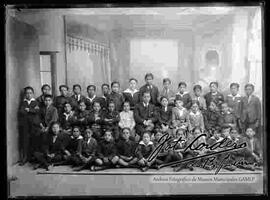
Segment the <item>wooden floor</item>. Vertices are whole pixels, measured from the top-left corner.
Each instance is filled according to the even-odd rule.
[[[27,164],[23,166],[14,165],[8,172],[13,176],[9,186],[9,194],[11,197],[26,196],[71,196],[85,195],[89,196],[104,195],[158,195],[181,194],[241,194],[245,193],[252,194],[258,194],[263,192],[263,175],[262,171],[250,171],[239,169],[233,172],[222,169],[218,175],[214,175],[214,171],[210,171],[199,168],[194,168],[194,172],[187,169],[182,170],[179,172],[173,172],[173,168],[169,167],[163,168],[159,170],[154,169],[150,169],[146,172],[142,172],[138,169],[129,169],[125,168],[109,169],[96,172],[92,172],[88,170],[83,170],[79,172],[72,171],[72,168],[68,166],[58,166],[49,171],[42,169],[33,170],[31,165]],[[254,177],[255,181],[248,183],[235,182],[233,183],[224,183],[206,182],[202,184],[201,182],[195,183],[169,183],[153,182],[153,177],[170,177],[179,177],[221,177]]]

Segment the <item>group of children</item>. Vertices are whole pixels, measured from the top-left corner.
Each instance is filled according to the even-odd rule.
[[[259,98],[253,95],[254,89],[253,84],[246,84],[245,88],[246,96],[242,97],[238,94],[239,84],[233,82],[230,86],[231,93],[225,98],[218,90],[218,82],[210,82],[210,92],[203,96],[201,86],[196,84],[193,88],[193,95],[186,91],[187,85],[184,81],[178,84],[178,92],[174,93],[170,88],[171,82],[169,78],[163,79],[163,87],[161,91],[153,84],[153,74],[149,73],[145,75],[146,84],[137,90],[137,81],[134,77],[129,80],[129,88],[120,93],[120,83],[116,81],[111,83],[111,92],[108,84],[102,84],[102,96],[98,97],[96,93],[96,85],[87,86],[87,96],[81,95],[81,86],[77,84],[73,86],[73,95],[69,95],[68,86],[62,84],[59,88],[61,95],[54,98],[51,94],[51,87],[46,84],[41,87],[42,95],[35,99],[33,87],[25,87],[25,97],[19,109],[20,129],[20,160],[22,165],[29,161],[35,163],[34,168],[42,167],[48,170],[52,165],[72,165],[76,171],[84,169],[97,170],[115,167],[136,167],[144,171],[151,167],[158,168],[163,164],[205,154],[205,150],[184,151],[185,147],[199,135],[205,132],[206,136],[195,142],[215,143],[225,138],[237,143],[245,141],[248,145],[245,149],[233,154],[234,158],[244,158],[249,161],[241,168],[254,169],[253,164],[260,164],[262,159],[262,151],[259,140],[254,135],[260,130],[261,122],[261,104]],[[148,158],[162,142],[164,134],[169,134],[170,142],[177,141],[175,147],[169,150],[163,149],[152,159]],[[233,166],[226,166],[227,170],[234,170]],[[180,168],[187,165],[190,170],[194,169],[189,165],[182,164]]]

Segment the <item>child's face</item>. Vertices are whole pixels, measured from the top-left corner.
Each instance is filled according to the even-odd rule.
[[[67,88],[65,87],[61,87],[60,92],[62,96],[67,96],[68,92]]]
[[[184,85],[180,85],[179,89],[178,87],[179,92],[183,94],[185,92],[186,88],[186,86]]]
[[[151,98],[150,94],[148,93],[144,93],[143,98],[143,102],[145,103],[149,103]]]
[[[236,95],[238,92],[238,87],[234,85],[230,88],[230,90],[232,95]]]
[[[217,92],[217,88],[216,84],[211,84],[210,87],[210,92],[214,93]]]
[[[165,98],[163,98],[161,102],[161,103],[163,107],[167,107],[168,105],[168,100]]]
[[[218,139],[222,136],[221,135],[219,131],[215,131],[214,133],[214,137],[217,139]]]
[[[79,137],[80,133],[80,132],[79,128],[74,128],[73,131],[73,135],[75,138]]]
[[[26,99],[27,99],[31,100],[29,99],[33,98],[33,91],[31,89],[27,89],[25,93]]]
[[[52,99],[48,97],[44,99],[46,100],[44,101],[45,105],[46,106],[50,106],[52,103]]]
[[[45,86],[42,91],[42,92],[44,95],[49,94],[50,94],[51,89],[49,88],[51,87]]]
[[[246,131],[246,135],[250,138],[252,138],[255,134],[255,132],[250,128],[249,127]]]
[[[92,97],[95,95],[95,91],[94,87],[90,87],[87,91],[89,96]]]
[[[163,87],[166,89],[168,89],[170,85],[170,82],[169,81],[165,81],[163,84]]]
[[[143,141],[146,145],[147,144],[150,142],[150,135],[147,133],[146,132],[143,136]]]
[[[216,109],[216,104],[213,102],[211,102],[209,106],[209,108],[212,112],[213,111]]]
[[[112,91],[116,93],[120,92],[119,91],[119,86],[120,88],[119,84],[113,84],[112,87]]]
[[[151,85],[152,85],[153,79],[151,76],[147,76],[145,79],[146,84]]]
[[[73,92],[77,95],[81,93],[81,91],[80,87],[76,86],[73,91]]]
[[[180,137],[184,139],[185,137],[183,130],[178,130],[176,134],[176,138],[179,139]]]
[[[67,103],[67,105],[66,103],[64,108],[65,112],[69,113],[72,109],[71,105]]]
[[[201,133],[202,132],[198,129],[197,129],[194,131],[194,135],[200,135]]]
[[[60,128],[58,124],[54,124],[52,127],[52,131],[54,135],[57,135],[59,132]]]
[[[79,106],[79,108],[81,111],[85,111],[86,110],[86,106],[84,102],[81,102]]]
[[[129,140],[130,135],[130,131],[126,129],[124,129],[123,132],[122,137],[123,135],[123,139],[127,141],[128,140]]]
[[[85,136],[84,136],[86,139],[91,138],[92,134],[93,134],[91,130],[91,128],[90,130],[89,128],[85,130]]]
[[[124,103],[123,108],[124,111],[126,112],[130,111],[130,104],[128,103]]]
[[[105,95],[109,93],[109,87],[107,86],[103,86],[102,89],[103,94]]]
[[[160,132],[157,132],[155,136],[155,138],[157,141],[164,135]]]
[[[191,108],[194,113],[196,113],[197,112],[199,108],[197,104],[195,104],[197,103],[193,104]]]
[[[115,104],[114,103],[110,103],[108,107],[109,111],[111,112],[115,110]]]
[[[196,88],[194,92],[194,93],[197,97],[201,95],[201,90],[197,88]]]
[[[227,104],[222,104],[222,107],[221,105],[222,112],[227,113],[229,110],[229,108]]]
[[[137,84],[135,80],[131,80],[129,83],[129,85],[130,89],[134,90],[135,89]]]
[[[183,106],[183,102],[180,100],[176,100],[175,104],[177,108],[181,108],[182,110]]]
[[[98,112],[99,110],[100,112],[101,107],[99,103],[95,102],[93,106],[94,111]]]
[[[245,88],[245,91],[248,96],[250,96],[253,92],[253,90],[251,86],[249,86]]]
[[[106,141],[110,141],[112,139],[112,135],[111,132],[105,132],[104,137],[104,138]]]
[[[229,137],[230,135],[230,129],[228,127],[227,129],[223,129],[223,133],[222,131],[224,137]]]

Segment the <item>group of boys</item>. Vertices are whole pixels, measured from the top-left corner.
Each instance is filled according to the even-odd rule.
[[[205,133],[207,135],[201,142],[213,143],[218,142],[225,138],[237,143],[245,141],[248,145],[246,149],[232,155],[236,158],[244,158],[250,162],[240,167],[254,170],[251,164],[261,163],[262,153],[259,140],[254,135],[259,132],[261,125],[261,104],[259,98],[253,95],[254,87],[251,83],[245,85],[246,96],[242,97],[238,94],[239,84],[233,82],[230,86],[231,93],[224,98],[223,94],[218,91],[218,82],[210,82],[210,92],[203,96],[201,85],[194,85],[192,94],[186,91],[187,86],[186,82],[179,82],[177,94],[170,89],[171,81],[168,77],[163,80],[163,87],[161,91],[153,84],[154,75],[148,72],[145,76],[146,84],[139,89],[136,89],[137,81],[134,77],[129,80],[129,88],[120,93],[120,84],[117,80],[111,83],[111,93],[109,84],[102,84],[102,96],[98,97],[96,93],[97,88],[94,84],[87,87],[87,96],[81,95],[81,86],[77,84],[73,86],[73,95],[69,95],[68,86],[62,84],[59,88],[61,95],[55,97],[51,96],[51,87],[46,84],[41,87],[42,95],[35,99],[33,87],[25,87],[25,97],[20,107],[20,157],[22,165],[29,161],[38,163],[33,168],[43,167],[48,170],[52,165],[73,165],[75,170],[89,169],[94,170],[116,167],[137,167],[144,171],[150,167],[159,168],[162,164],[187,158],[206,153],[202,151],[184,151],[185,147],[200,134]],[[162,149],[156,157],[149,162],[148,158],[162,141],[164,134],[168,134],[172,142],[177,141],[181,138],[174,149],[166,151]],[[227,170],[235,170],[230,165]],[[190,165],[188,169],[194,169]]]

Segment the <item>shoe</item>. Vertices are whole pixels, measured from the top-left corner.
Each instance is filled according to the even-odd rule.
[[[186,167],[191,171],[193,171],[195,169],[191,166]]]

